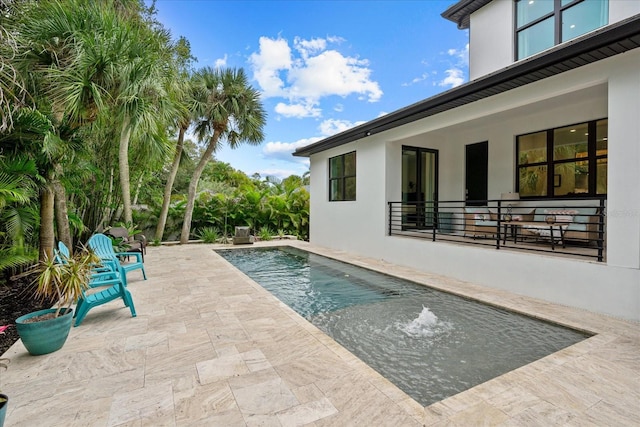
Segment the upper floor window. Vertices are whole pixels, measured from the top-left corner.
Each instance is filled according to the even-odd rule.
[[[608,119],[594,121],[517,136],[517,190],[522,197],[566,197],[574,195],[583,196],[606,195],[607,189]]]
[[[356,151],[334,157],[329,159],[329,201],[351,201],[356,200]]]
[[[608,24],[608,0],[516,0],[516,58],[519,60],[535,54],[561,43]]]

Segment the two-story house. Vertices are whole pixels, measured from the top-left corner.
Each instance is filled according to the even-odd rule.
[[[297,150],[295,155],[311,157],[311,199],[310,240],[313,244],[330,247],[558,303],[640,321],[640,41],[640,0],[460,0],[441,15],[470,32],[470,82]]]

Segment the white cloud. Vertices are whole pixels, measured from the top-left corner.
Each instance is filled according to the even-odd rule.
[[[274,97],[284,97],[289,101],[277,104],[276,112],[287,117],[317,117],[322,114],[319,107],[321,98],[335,95],[343,97],[355,94],[369,102],[377,102],[383,94],[378,83],[371,79],[372,71],[367,60],[346,56],[334,49],[329,49],[328,45],[340,43],[344,40],[338,37],[316,38],[308,40],[296,36],[290,48],[289,42],[281,38],[273,39],[261,36],[259,44],[259,51],[251,54],[249,59],[254,77],[261,89],[265,98]]]
[[[226,53],[223,58],[219,58],[214,61],[214,68],[221,68],[226,67],[227,63],[228,56]]]
[[[275,112],[285,117],[293,117],[297,118],[312,117],[318,117],[321,115],[321,111],[319,108],[315,108],[313,104],[286,104],[281,102],[276,105]]]
[[[323,138],[317,137],[313,137],[299,140],[291,143],[281,142],[268,142],[264,147],[262,151],[265,158],[276,159],[296,163],[301,163],[308,164],[308,158],[293,157],[292,154],[297,148],[303,147],[318,141]]]
[[[469,44],[467,43],[464,48],[460,49],[449,49],[447,52],[448,55],[453,57],[456,59],[456,63],[461,66],[468,66],[469,60]]]
[[[459,86],[465,82],[464,71],[460,69],[453,68],[445,71],[446,77],[437,84],[440,86],[452,88]]]
[[[446,55],[446,60],[440,62],[447,64],[444,73],[447,76],[438,80],[439,71],[433,69],[433,66],[427,61],[422,60],[422,63],[428,70],[409,82],[402,83],[402,86],[407,87],[425,81],[430,81],[435,86],[451,88],[461,85],[466,81],[466,70],[468,70],[469,58],[469,44],[467,43],[462,49],[450,48],[445,52],[441,52],[441,55]]]
[[[454,63],[449,69],[445,70],[446,77],[437,83],[439,86],[453,88],[461,85],[466,81],[465,70],[468,69],[469,59],[469,45],[468,43],[461,49],[450,48],[447,52],[447,54],[454,59]]]
[[[430,77],[429,73],[424,72],[422,75],[411,80],[411,82],[407,83],[402,83],[401,85],[405,87],[407,87],[420,82],[426,80]]]
[[[260,86],[265,97],[282,96],[286,94],[284,87],[284,82],[280,76],[281,71],[290,69],[292,65],[291,50],[286,40],[280,38],[276,39],[271,39],[267,37],[260,37],[259,42],[260,49],[259,53],[252,53],[249,58],[254,74],[254,78]]]
[[[347,120],[331,119],[327,119],[322,122],[319,126],[319,130],[323,136],[330,136],[342,132],[351,128],[359,125],[365,123],[364,121],[352,122]]]
[[[300,37],[294,37],[294,45],[296,49],[301,55],[304,58],[308,58],[309,54],[313,54],[321,51],[326,49],[327,40],[319,38],[308,40],[301,39]]]
[[[340,103],[339,103],[334,106],[334,111],[339,112],[343,112],[344,110],[344,105]]]
[[[355,93],[363,96],[370,102],[377,102],[383,94],[377,82],[370,80],[371,71],[368,67],[368,61],[350,57],[346,57],[334,50],[328,50],[305,60],[303,66],[292,68],[289,73],[289,79],[292,83],[289,91],[290,97],[316,100],[324,96],[337,95],[344,97]]]

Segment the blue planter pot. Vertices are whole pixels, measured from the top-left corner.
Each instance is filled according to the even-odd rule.
[[[7,409],[8,401],[8,396],[4,395],[5,394],[0,394],[0,427],[3,427]]]
[[[16,319],[16,328],[24,346],[31,355],[41,355],[53,352],[61,348],[67,339],[73,319],[73,309],[63,309],[58,317],[42,321],[38,321],[31,323],[23,323],[28,319],[50,313],[55,313],[57,309],[46,309],[27,314]]]

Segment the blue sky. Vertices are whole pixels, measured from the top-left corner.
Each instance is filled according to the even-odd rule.
[[[268,114],[264,142],[259,146],[242,146],[233,151],[223,146],[214,156],[249,175],[256,173],[283,178],[292,174],[302,175],[308,168],[308,159],[291,156],[296,147],[306,145],[459,85],[468,80],[468,32],[457,29],[456,25],[439,15],[456,0],[392,1],[329,1],[309,0],[267,1],[221,1],[159,0],[156,4],[159,20],[171,31],[174,38],[184,35],[190,42],[193,55],[197,58],[196,67],[208,66],[244,68],[253,86],[261,92],[263,103]]]

